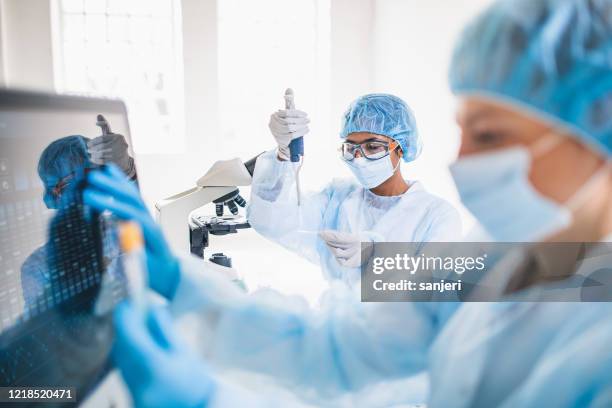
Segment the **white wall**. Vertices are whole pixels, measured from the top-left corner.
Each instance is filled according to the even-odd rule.
[[[375,0],[332,0],[331,7],[331,30],[332,102],[331,106],[332,126],[336,128],[336,134],[340,123],[340,118],[350,102],[358,96],[372,91],[375,62],[372,58],[374,42],[375,8]]]

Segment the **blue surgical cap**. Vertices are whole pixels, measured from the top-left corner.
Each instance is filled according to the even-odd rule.
[[[403,152],[403,160],[407,162],[415,160],[421,152],[422,144],[417,130],[415,118],[411,110],[403,100],[395,96],[387,94],[367,94],[353,101],[343,116],[342,130],[340,134],[341,138],[346,138],[349,134],[357,132],[367,132],[386,136],[398,142]]]
[[[502,0],[494,3],[464,31],[455,49],[450,70],[450,84],[455,94],[473,94],[492,98],[527,110],[552,123],[566,128],[585,142],[608,155],[612,155],[612,0]]]
[[[53,194],[53,190],[63,181],[70,176],[77,177],[82,177],[85,169],[94,167],[94,164],[90,161],[86,143],[89,139],[79,135],[74,135],[61,138],[56,140],[47,146],[43,151],[39,159],[38,166],[38,174],[45,187],[44,195],[43,199],[48,208],[58,208],[59,204],[59,200],[57,196]]]

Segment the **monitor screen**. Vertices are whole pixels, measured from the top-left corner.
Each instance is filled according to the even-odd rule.
[[[106,162],[117,159],[126,170],[126,156],[131,162],[133,171],[129,176],[136,180],[128,123],[124,104],[120,101],[5,91],[0,91],[0,386],[53,386],[75,388],[78,401],[102,378],[108,369],[108,357],[112,343],[111,311],[125,294],[119,251],[114,228],[116,220],[105,214],[90,214],[82,202],[81,191],[86,174]],[[102,142],[103,146],[96,149],[91,147]]]

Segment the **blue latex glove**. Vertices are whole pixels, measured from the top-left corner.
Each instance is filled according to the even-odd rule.
[[[113,351],[113,359],[131,393],[135,407],[171,407],[178,408],[205,407],[214,393],[215,385],[209,370],[205,365],[174,332],[170,314],[160,306],[152,308],[145,312],[128,302],[124,302],[116,309],[114,318],[116,335]]]
[[[154,221],[145,205],[135,184],[127,179],[124,173],[115,164],[109,164],[102,169],[89,173],[86,187],[83,194],[85,204],[99,211],[108,210],[121,219],[133,220],[140,224],[145,240],[147,264],[150,285],[152,289],[169,299],[173,297],[180,278],[180,270],[178,261],[170,249],[160,228]]]

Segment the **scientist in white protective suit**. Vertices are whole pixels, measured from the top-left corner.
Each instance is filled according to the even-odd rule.
[[[169,299],[168,307],[150,310],[145,316],[128,301],[116,311],[115,361],[137,406],[287,406],[282,402],[218,381],[216,367],[232,367],[259,372],[316,400],[319,405],[334,405],[339,395],[369,388],[373,385],[427,371],[431,382],[428,407],[612,407],[612,303],[595,303],[507,301],[490,303],[347,303],[323,312],[289,307],[279,294],[279,302],[245,295],[216,271],[221,267],[193,259],[179,260],[172,254],[137,192],[118,169],[110,168],[90,174],[84,200],[90,205],[139,222],[145,234],[151,288]],[[464,203],[491,236],[499,240],[574,241],[604,244],[612,235],[612,46],[612,0],[498,0],[466,28],[455,50],[450,73],[451,86],[460,103],[458,118],[462,141],[459,159],[450,168]],[[189,317],[198,347],[187,347],[179,337],[173,322]],[[541,282],[530,278],[517,294],[539,289]]]
[[[321,191],[302,194],[298,205],[295,174],[297,164],[289,161],[289,144],[292,140],[307,135],[309,120],[305,112],[294,109],[280,110],[271,115],[269,127],[278,145],[277,149],[265,153],[259,157],[253,178],[248,215],[249,222],[257,232],[320,266],[326,279],[339,280],[352,286],[360,279],[361,243],[376,242],[446,242],[459,240],[461,233],[461,222],[458,212],[446,201],[426,191],[420,181],[403,179],[400,164],[415,161],[420,154],[422,144],[413,113],[404,101],[395,96],[386,94],[369,94],[360,97],[351,104],[343,116],[339,148],[342,160],[354,174],[355,179],[334,179]]]

